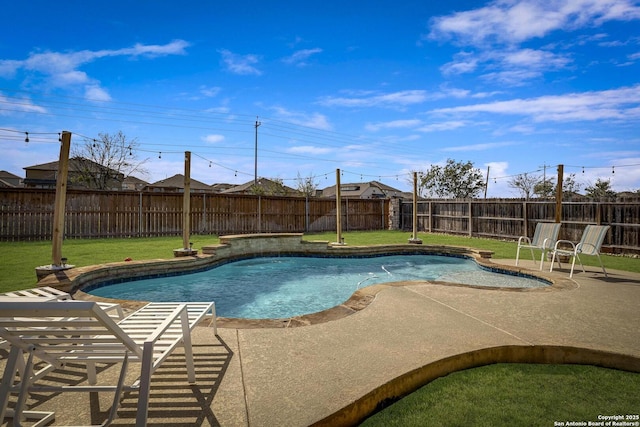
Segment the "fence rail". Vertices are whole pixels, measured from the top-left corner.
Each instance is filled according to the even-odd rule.
[[[190,196],[190,213],[191,234],[216,234],[220,235],[269,232],[318,232],[336,230],[336,212],[335,199],[316,199],[195,193]],[[69,190],[66,197],[65,216],[65,238],[144,237],[181,235],[183,226],[183,193],[133,192],[102,192]],[[51,240],[52,232],[55,190],[12,189],[0,189],[0,241]],[[343,231],[387,229],[389,200],[343,200],[341,210]]]
[[[419,201],[417,209],[417,227],[418,231],[436,232],[502,239],[516,239],[522,235],[532,236],[538,222],[555,222],[555,201],[528,201],[501,199],[499,200],[441,200]],[[610,225],[610,230],[603,246],[607,252],[640,252],[640,202],[562,202],[562,225],[559,238],[576,242],[580,240],[584,228],[587,224]],[[400,217],[400,228],[408,230],[413,228],[413,205],[408,202],[401,202],[399,207]]]

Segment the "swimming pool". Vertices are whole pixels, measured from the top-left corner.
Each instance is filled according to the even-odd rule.
[[[440,281],[488,287],[529,288],[548,286],[548,282],[528,276],[496,273],[466,257],[435,255],[411,254],[362,257],[315,257],[293,256],[258,257],[229,262],[195,273],[100,284],[91,286],[84,291],[96,296],[121,299],[151,301],[215,301],[217,314],[222,317],[254,319],[287,318],[322,311],[343,303],[358,289],[375,284],[402,281]]]

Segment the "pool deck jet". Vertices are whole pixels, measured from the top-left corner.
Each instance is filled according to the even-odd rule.
[[[498,289],[484,289],[425,282],[391,286],[378,285],[367,289],[370,299],[367,307],[357,310],[341,306],[344,315],[314,321],[305,326],[281,324],[277,327],[239,327],[231,322],[218,322],[218,337],[206,324],[195,328],[193,338],[198,384],[188,385],[182,355],[178,353],[152,376],[149,425],[200,426],[275,426],[352,425],[362,420],[378,403],[407,393],[431,379],[462,368],[500,362],[584,363],[640,371],[640,274],[610,270],[608,279],[598,268],[587,267],[587,273],[579,271],[569,281],[567,268],[544,274],[551,278],[570,282],[571,286],[518,292]],[[56,424],[85,424],[102,422],[109,408],[111,393],[76,393],[50,396],[32,395],[28,403],[33,409],[56,411]],[[115,425],[134,425],[136,392],[124,395]],[[85,373],[78,367],[68,365],[51,381],[82,381]],[[100,375],[111,380],[115,378],[117,369],[107,368]],[[492,260],[498,265],[513,266],[514,260]],[[537,270],[531,261],[524,261],[522,266]]]

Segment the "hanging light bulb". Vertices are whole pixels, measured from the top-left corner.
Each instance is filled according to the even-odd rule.
[[[161,152],[159,152],[159,154],[158,158],[161,159],[162,157],[161,156]]]
[[[61,133],[58,133],[59,137],[58,141],[61,142],[62,142]]]
[[[29,136],[28,132],[25,132],[25,143],[29,143]]]
[[[209,166],[211,169],[212,165],[211,160],[209,163]]]
[[[612,166],[612,174],[615,174],[615,168],[614,170],[615,166]]]

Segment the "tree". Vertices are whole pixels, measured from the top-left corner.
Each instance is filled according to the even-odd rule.
[[[508,183],[509,186],[519,191],[522,196],[528,201],[535,193],[534,189],[537,184],[541,181],[540,177],[535,175],[531,175],[527,173],[525,173],[514,176]]]
[[[551,178],[547,178],[541,180],[535,184],[534,189],[534,194],[542,198],[547,198],[552,196],[555,194],[556,188],[555,180]]]
[[[598,178],[593,186],[585,187],[586,196],[591,199],[614,198],[616,197],[616,192],[611,189],[611,185],[610,180],[603,180]]]
[[[85,138],[83,144],[74,148],[72,152],[77,170],[75,170],[73,180],[90,188],[101,189],[121,188],[121,182],[124,177],[134,173],[147,174],[146,170],[142,166],[147,160],[138,161],[135,153],[138,146],[136,139],[129,140],[121,130],[115,136],[107,133],[99,133],[99,139]]]
[[[312,174],[306,177],[302,177],[298,171],[296,180],[297,184],[297,189],[307,197],[311,197],[315,195],[319,184],[315,181],[315,178]]]
[[[284,184],[284,180],[281,178],[273,178],[269,179],[263,178],[259,178],[257,185],[252,185],[249,191],[252,195],[273,196],[280,196],[287,195],[289,192],[287,188]]]
[[[472,162],[468,161],[465,163],[447,159],[446,166],[433,165],[419,178],[419,185],[428,195],[444,198],[469,198],[478,196],[485,186],[483,176],[480,170],[474,167]]]
[[[576,181],[576,176],[574,172],[567,177],[563,181],[563,199],[565,200],[569,199],[580,191],[580,185]]]

